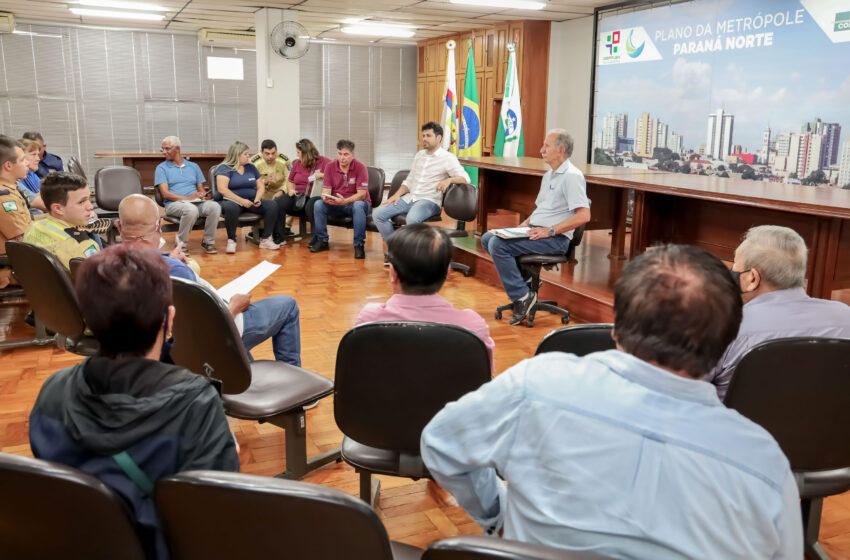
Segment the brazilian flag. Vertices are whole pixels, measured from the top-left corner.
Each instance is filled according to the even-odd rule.
[[[482,156],[481,139],[481,125],[473,47],[473,40],[468,39],[469,53],[465,76],[462,114],[459,143],[459,157],[478,157]],[[478,179],[478,168],[464,166],[473,184],[477,185]]]

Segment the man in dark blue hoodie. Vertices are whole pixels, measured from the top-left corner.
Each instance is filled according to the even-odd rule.
[[[182,368],[158,362],[164,338],[169,338],[174,315],[168,265],[157,252],[121,244],[112,246],[82,263],[76,278],[77,295],[85,321],[101,345],[99,354],[53,374],[43,385],[30,416],[30,443],[35,457],[70,465],[97,477],[121,495],[134,513],[149,558],[168,558],[168,552],[151,494],[156,480],[184,470],[207,469],[237,472],[240,467],[236,447],[217,391],[206,378]]]

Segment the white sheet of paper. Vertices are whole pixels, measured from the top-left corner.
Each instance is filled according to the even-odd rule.
[[[236,294],[248,294],[259,284],[278,269],[282,265],[274,264],[264,260],[260,263],[242,275],[223,286],[217,290],[218,295],[227,302]]]

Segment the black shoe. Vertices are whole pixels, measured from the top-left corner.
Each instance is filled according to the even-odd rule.
[[[520,324],[526,317],[537,301],[537,294],[533,292],[529,292],[529,294],[523,299],[518,300],[514,302],[514,313],[512,318],[510,321],[510,325],[514,326]]]
[[[316,244],[310,246],[310,253],[317,253],[329,250],[329,242],[325,241],[317,240]]]
[[[312,237],[310,241],[307,246],[308,246],[308,248],[312,249],[319,241],[317,237]]]
[[[291,228],[285,227],[282,233],[283,238],[295,237],[295,235],[292,231]]]
[[[354,258],[357,259],[365,259],[365,250],[363,245],[355,245],[354,248]]]
[[[34,313],[31,309],[26,315],[24,319],[25,323],[31,327],[35,327],[35,318]]]

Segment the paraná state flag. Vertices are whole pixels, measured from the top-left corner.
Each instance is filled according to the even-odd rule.
[[[455,64],[455,41],[451,40],[447,42],[447,72],[446,83],[444,93],[444,102],[441,123],[443,130],[443,134],[441,144],[442,148],[456,155],[458,151],[458,141],[459,106],[457,94]]]

